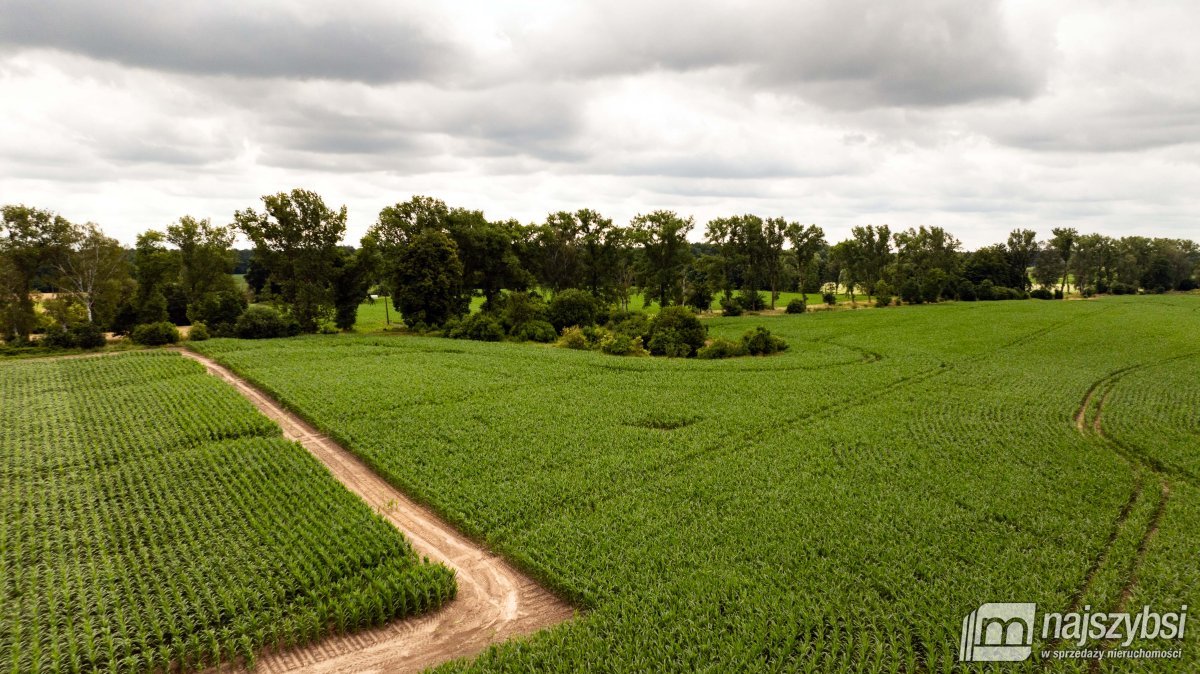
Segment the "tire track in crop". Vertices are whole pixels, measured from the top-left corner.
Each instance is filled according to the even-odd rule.
[[[229,383],[283,429],[284,436],[303,445],[338,479],[402,532],[417,552],[456,571],[457,597],[441,609],[430,614],[395,621],[382,627],[353,634],[331,636],[313,645],[261,655],[255,670],[272,674],[279,672],[393,672],[416,671],[456,658],[476,655],[489,645],[534,632],[572,618],[576,610],[501,559],[466,538],[433,513],[415,503],[368,468],[362,461],[225,367],[207,357],[180,349],[179,354],[202,364],[209,372]]]
[[[1113,451],[1128,465],[1135,476],[1135,489],[1119,513],[1108,537],[1073,597],[1067,612],[1078,612],[1084,600],[1103,566],[1107,563],[1118,538],[1128,523],[1134,507],[1146,497],[1143,475],[1149,475],[1160,489],[1160,497],[1141,537],[1127,576],[1110,611],[1120,612],[1124,609],[1136,586],[1138,569],[1142,566],[1152,540],[1158,530],[1169,500],[1170,486],[1166,476],[1157,465],[1103,433],[1103,412],[1115,386],[1126,374],[1150,367],[1145,363],[1131,365],[1112,371],[1091,384],[1085,393],[1073,419],[1076,430],[1085,437],[1095,439]],[[1101,659],[1090,661],[1089,672],[1101,671]],[[1058,648],[1058,640],[1050,640],[1046,646],[1047,651]],[[1195,354],[1186,354],[1161,361],[1158,365]],[[1113,648],[1113,643],[1103,642],[1100,646],[1105,649]]]

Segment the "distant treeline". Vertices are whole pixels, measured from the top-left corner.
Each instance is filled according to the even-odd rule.
[[[357,248],[344,245],[346,208],[332,209],[314,192],[297,190],[262,197],[262,209],[246,208],[226,226],[186,216],[163,229],[144,232],[128,250],[91,223],[75,224],[48,210],[16,205],[0,207],[0,332],[8,342],[28,340],[31,333],[70,330],[82,324],[125,334],[142,324],[203,322],[215,334],[234,334],[250,303],[274,304],[291,332],[353,327],[358,306],[372,291],[390,296],[408,326],[435,328],[467,313],[471,296],[482,295],[490,306],[502,292],[582,290],[606,306],[627,310],[630,297],[640,292],[646,301],[707,311],[716,300],[729,313],[773,307],[781,291],[861,294],[880,303],[1063,297],[1065,293],[1129,293],[1195,289],[1200,265],[1200,246],[1189,240],[1130,236],[1115,238],[1058,227],[1042,240],[1034,230],[1014,230],[1005,241],[969,252],[944,228],[930,227],[892,231],[887,225],[854,227],[850,238],[830,246],[821,227],[748,214],[715,219],[704,225],[703,242],[688,241],[696,222],[669,210],[653,211],[620,226],[592,209],[552,213],[540,224],[488,220],[481,211],[449,207],[438,199],[421,196],[384,208]],[[233,249],[239,232],[254,244],[251,251]],[[36,307],[33,292],[56,294]],[[238,284],[232,274],[243,273],[248,287]]]

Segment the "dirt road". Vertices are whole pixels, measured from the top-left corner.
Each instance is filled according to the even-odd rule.
[[[331,637],[307,647],[262,656],[257,665],[257,672],[414,672],[442,662],[479,653],[489,645],[555,625],[573,617],[574,609],[510,566],[505,561],[467,539],[427,509],[413,502],[370,470],[356,457],[225,367],[204,356],[181,350],[181,355],[203,363],[209,372],[227,381],[281,427],[286,437],[300,443],[329,468],[335,477],[400,529],[419,553],[456,570],[458,596],[440,611],[350,635]]]

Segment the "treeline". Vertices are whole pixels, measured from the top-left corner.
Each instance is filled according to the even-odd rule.
[[[552,213],[540,224],[488,220],[481,211],[449,207],[440,200],[421,196],[384,208],[357,248],[345,246],[346,208],[331,209],[318,194],[300,189],[262,197],[262,206],[237,212],[228,226],[186,216],[162,230],[144,231],[128,250],[91,223],[75,224],[50,211],[18,205],[0,207],[0,332],[8,342],[22,342],[39,331],[54,339],[106,330],[128,335],[141,326],[202,324],[202,334],[258,336],[353,328],[358,306],[373,291],[390,297],[406,324],[417,329],[439,328],[467,314],[471,296],[485,297],[485,310],[499,310],[501,295],[540,289],[556,296],[569,289],[588,294],[597,306],[627,312],[631,296],[641,293],[644,301],[708,311],[717,305],[728,315],[774,307],[782,291],[863,296],[880,304],[1061,297],[1067,294],[1159,292],[1196,289],[1200,246],[1189,240],[1129,236],[1116,238],[1057,227],[1043,240],[1032,230],[1014,230],[1004,242],[970,251],[942,227],[923,227],[892,232],[887,226],[854,226],[850,238],[830,246],[821,227],[748,214],[715,219],[705,224],[701,241],[691,242],[695,220],[666,210],[639,215],[623,226],[590,209]],[[250,253],[233,249],[239,233],[254,244]],[[33,292],[56,293],[36,309]],[[244,271],[248,289],[234,282],[234,269]]]

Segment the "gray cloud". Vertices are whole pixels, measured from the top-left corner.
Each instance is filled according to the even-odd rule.
[[[22,48],[52,48],[137,67],[197,74],[260,77],[319,78],[381,82],[409,81],[445,74],[460,65],[461,54],[454,45],[437,38],[432,32],[394,10],[391,15],[339,5],[340,14],[316,22],[284,6],[215,1],[172,3],[145,0],[99,3],[82,0],[7,0],[0,23],[0,45]]]
[[[1048,42],[1043,41],[1031,50],[1019,45],[1008,31],[997,0],[964,3],[953,0],[918,0],[914,2],[876,2],[872,0],[797,0],[786,2],[697,6],[689,2],[651,3],[605,3],[580,10],[572,30],[520,35],[521,43],[532,45],[528,58],[534,66],[564,77],[592,77],[660,70],[684,71],[732,66],[744,70],[749,83],[759,88],[780,88],[832,107],[879,106],[942,106],[999,98],[1029,99],[1041,91],[1046,77]]]

